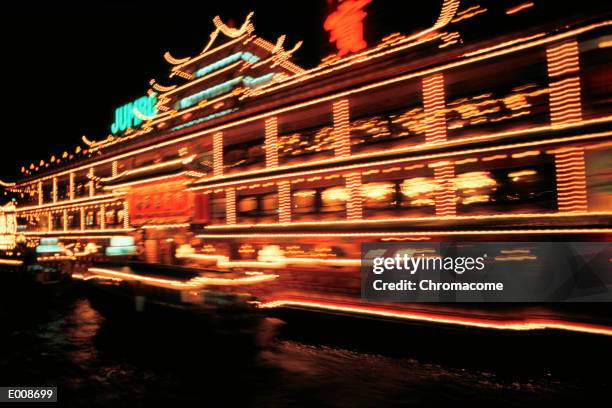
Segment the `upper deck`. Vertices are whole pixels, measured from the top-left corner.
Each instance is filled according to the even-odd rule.
[[[606,165],[596,164],[609,149],[612,110],[609,72],[611,20],[606,15],[562,16],[551,13],[546,20],[539,21],[546,9],[534,6],[515,7],[497,2],[474,4],[446,1],[433,27],[411,35],[391,35],[378,45],[347,57],[327,59],[319,66],[305,71],[289,61],[299,44],[286,49],[284,36],[274,44],[255,36],[249,17],[240,28],[230,30],[217,19],[211,39],[199,56],[179,60],[167,55],[172,77],[183,82],[172,86],[153,80],[150,92],[158,92],[158,115],[144,120],[141,127],[101,141],[87,141],[90,158],[29,175],[6,189],[22,194],[18,212],[36,223],[31,234],[52,233],[124,232],[150,223],[176,225],[199,224],[187,195],[206,196],[212,205],[207,231],[254,226],[265,228],[288,225],[292,228],[313,228],[307,224],[327,219],[326,227],[341,228],[345,220],[361,220],[371,228],[382,224],[379,219],[416,222],[467,216],[517,211],[534,217],[556,212],[600,215],[609,209],[605,202]],[[166,188],[178,198],[165,211],[146,214],[147,202]],[[475,25],[491,26],[496,21],[501,28],[482,38],[470,30]],[[564,192],[580,176],[593,180],[577,194]],[[508,177],[529,184],[508,186]],[[469,218],[481,222],[502,222],[498,219]],[[571,162],[569,173],[563,169],[567,160]],[[582,170],[579,176],[574,172],[577,162]],[[476,176],[475,184],[466,180]]]
[[[255,56],[264,46],[273,48],[267,52],[277,61],[280,57],[289,64],[289,57],[294,49],[288,51],[283,48],[284,38],[273,44],[255,36],[248,17],[240,29],[233,29],[226,41],[219,41],[227,29],[218,19],[215,23],[216,29],[200,55],[178,60],[168,56],[169,61],[173,62],[170,75],[176,79],[178,71],[192,76],[181,84],[165,87],[154,81],[151,90],[160,93],[160,109],[157,115],[144,123],[141,129],[134,129],[124,135],[90,143],[88,157],[45,169],[25,176],[17,184],[21,185],[85,167],[144,152],[171,141],[179,142],[188,138],[231,128],[237,123],[248,124],[277,113],[289,111],[346,96],[360,97],[366,91],[395,92],[396,88],[411,78],[418,78],[427,73],[440,72],[450,67],[485,65],[487,61],[508,59],[527,50],[543,50],[547,44],[577,35],[588,36],[587,32],[606,30],[605,17],[590,12],[585,16],[569,13],[561,7],[551,7],[545,2],[536,2],[531,6],[516,7],[512,2],[472,2],[446,1],[439,17],[431,28],[411,35],[393,35],[363,52],[327,62],[311,69],[305,70],[293,64],[274,80],[251,87],[245,87],[235,94],[235,89],[227,88],[215,98],[205,98],[191,106],[181,107],[180,102],[189,102],[189,97],[199,94],[235,79],[237,72],[254,63],[243,60],[245,54]],[[265,59],[260,51],[255,65]],[[264,77],[263,70],[261,74],[250,78]],[[230,66],[239,62],[239,68]],[[204,78],[213,73],[214,78]],[[197,76],[197,72],[208,74]]]

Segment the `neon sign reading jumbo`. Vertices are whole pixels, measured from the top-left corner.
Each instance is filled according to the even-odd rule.
[[[126,104],[120,107],[115,110],[115,120],[111,127],[112,134],[115,134],[140,125],[143,121],[151,118],[155,116],[157,112],[157,101],[156,94],[154,93],[149,96],[144,96],[132,102]]]

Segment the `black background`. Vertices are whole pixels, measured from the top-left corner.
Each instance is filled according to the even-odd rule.
[[[256,34],[273,42],[282,34],[287,34],[285,45],[291,48],[299,39],[305,42],[295,55],[295,62],[306,68],[316,66],[321,59],[334,51],[327,33],[323,28],[325,17],[336,7],[332,0],[311,0],[303,2],[259,1],[232,1],[222,2],[168,2],[157,5],[150,2],[83,2],[73,5],[54,2],[44,5],[21,3],[4,15],[7,24],[1,26],[4,48],[2,86],[7,104],[2,118],[6,150],[0,163],[0,179],[11,180],[18,176],[20,167],[60,154],[65,150],[73,151],[83,134],[94,140],[103,138],[108,134],[115,108],[145,94],[150,79],[154,78],[163,84],[168,84],[169,65],[162,57],[168,50],[176,58],[195,55],[201,51],[214,28],[211,19],[218,14],[226,22],[233,20],[236,26],[240,25],[249,11],[255,11],[254,22]],[[421,1],[375,0],[366,7],[365,38],[372,44],[391,32],[410,33],[435,22],[442,0]]]

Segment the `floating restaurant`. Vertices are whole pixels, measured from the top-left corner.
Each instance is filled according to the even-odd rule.
[[[85,137],[77,150],[23,167],[21,179],[1,182],[4,190],[18,198],[14,213],[17,233],[37,245],[46,237],[99,258],[119,253],[132,254],[151,264],[184,265],[224,271],[274,272],[274,276],[257,295],[262,308],[286,306],[487,327],[515,328],[505,323],[411,312],[408,304],[368,304],[360,299],[360,244],[377,242],[504,241],[608,241],[612,230],[612,100],[612,18],[563,16],[540,1],[444,0],[438,17],[429,28],[412,34],[396,33],[368,46],[358,37],[344,38],[346,25],[359,23],[360,10],[338,9],[325,23],[339,51],[311,69],[292,62],[302,43],[287,38],[265,39],[257,36],[252,13],[236,28],[215,17],[212,33],[200,53],[188,58],[165,53],[170,77],[152,79],[146,95],[117,109],[108,136],[95,141]],[[553,322],[521,322],[516,329],[555,327]],[[612,330],[580,326],[581,331]],[[496,28],[482,36],[482,27]]]

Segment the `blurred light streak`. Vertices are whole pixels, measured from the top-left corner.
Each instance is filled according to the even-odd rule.
[[[509,15],[511,15],[519,12],[526,9],[534,6],[534,3],[532,2],[527,2],[525,3],[524,3],[514,7],[507,10],[506,9],[506,14]]]
[[[462,156],[468,154],[489,152],[501,150],[525,148],[557,143],[586,140],[611,136],[612,132],[608,131],[606,132],[594,133],[576,136],[572,136],[553,139],[546,139],[530,142],[525,142],[506,145],[502,145],[464,150],[458,150],[450,152],[434,153],[404,158],[385,160],[370,163],[369,166],[375,166],[425,160],[448,159],[457,156]],[[334,167],[317,170],[304,171],[297,173],[287,173],[280,175],[270,175],[263,177],[251,179],[225,182],[221,182],[205,186],[197,186],[189,188],[187,190],[198,190],[208,188],[215,188],[245,183],[246,182],[269,181],[279,178],[286,178],[314,174],[328,173],[334,171],[338,171],[356,169],[363,169],[363,164],[348,164],[340,167]],[[244,177],[254,174],[258,174],[262,173],[261,171],[243,172]],[[216,181],[215,178],[201,180],[204,181]],[[356,158],[357,154],[350,157]]]
[[[199,238],[212,239],[231,238],[310,238],[341,237],[378,237],[427,236],[477,235],[487,235],[498,236],[506,234],[511,235],[531,235],[554,234],[608,234],[612,233],[612,228],[544,228],[540,229],[512,229],[454,230],[442,230],[406,232],[360,232],[300,233],[244,233],[222,234],[199,234],[195,236]]]
[[[388,223],[412,221],[459,220],[474,220],[517,219],[542,218],[544,219],[589,216],[595,216],[612,217],[612,212],[604,211],[597,211],[591,212],[583,211],[585,212],[561,213],[502,213],[498,214],[466,215],[432,216],[406,217],[395,217],[384,219],[344,220],[326,220],[325,224],[336,225],[334,224],[362,225]],[[277,223],[260,223],[258,224],[240,224],[239,226],[244,228],[261,227],[286,227]],[[320,221],[304,221],[300,222],[291,222],[292,226],[311,226],[321,225]],[[231,229],[236,229],[236,226],[220,225],[209,225],[204,228],[208,230]]]
[[[0,259],[0,264],[7,265],[14,265],[18,266],[23,264],[23,261],[19,260],[9,259]]]
[[[455,325],[486,329],[521,331],[540,330],[548,329],[578,332],[592,334],[612,336],[612,328],[604,326],[548,319],[527,318],[522,320],[498,320],[452,316],[432,313],[414,312],[378,308],[356,305],[347,305],[328,302],[286,299],[279,299],[260,303],[257,307],[265,309],[288,307],[306,308],[353,314],[359,314],[379,317],[417,321],[423,321],[433,323]]]
[[[229,286],[251,284],[259,283],[276,279],[278,275],[267,274],[257,275],[253,275],[237,278],[214,278],[202,276],[195,277],[187,281],[183,281],[172,279],[157,278],[133,273],[121,272],[103,268],[92,267],[87,270],[97,276],[104,278],[108,277],[123,280],[144,282],[156,286],[178,289],[195,289],[207,286]]]

